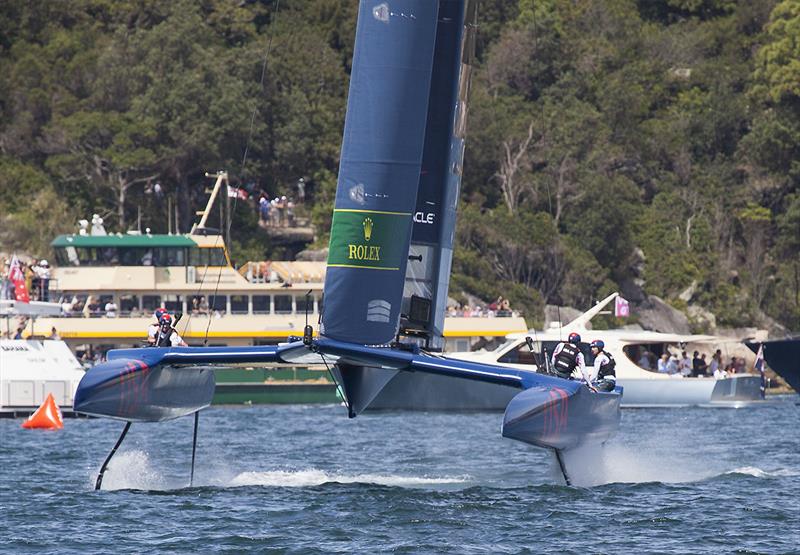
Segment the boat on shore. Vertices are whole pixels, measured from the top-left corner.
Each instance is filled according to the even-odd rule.
[[[665,353],[674,354],[695,349],[711,352],[719,345],[732,340],[706,335],[682,335],[639,330],[611,330],[593,331],[589,323],[601,310],[619,295],[614,293],[565,326],[540,332],[534,331],[509,335],[505,343],[493,351],[450,353],[451,357],[473,362],[501,365],[541,372],[557,344],[573,332],[579,333],[585,341],[580,346],[589,366],[593,363],[588,340],[600,337],[605,343],[605,350],[613,356],[616,362],[617,385],[624,387],[621,407],[632,408],[700,406],[705,407],[740,407],[763,402],[760,391],[761,377],[755,374],[734,374],[721,379],[710,376],[686,377],[680,374],[657,373],[654,367],[643,367],[639,362],[645,354],[657,357]],[[460,410],[503,410],[514,393],[511,388],[490,384],[476,384],[433,376],[410,378],[401,374],[393,379],[370,406],[375,409]]]

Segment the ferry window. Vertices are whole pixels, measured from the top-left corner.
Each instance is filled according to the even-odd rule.
[[[78,255],[79,265],[95,265],[96,261],[96,253],[95,249],[91,248],[77,248],[76,250]]]
[[[224,255],[224,250],[221,248],[196,248],[190,250],[190,256],[189,261],[190,265],[199,266],[203,266],[207,265],[212,266],[226,266],[227,262]]]
[[[292,296],[288,295],[274,295],[274,312],[277,314],[292,314]]]
[[[185,262],[185,250],[182,248],[160,248],[159,251],[159,257],[160,265],[167,266],[183,266]]]
[[[135,295],[120,295],[120,310],[122,315],[134,315],[130,313],[138,313],[139,309],[139,298]]]
[[[254,314],[270,314],[270,296],[266,295],[252,295],[253,311]]]
[[[119,258],[116,247],[106,247],[98,250],[99,260],[103,265],[119,265]]]
[[[298,314],[305,314],[307,309],[309,313],[313,313],[314,303],[314,296],[312,295],[308,296],[302,295],[295,298],[296,306],[296,310]]]
[[[182,312],[183,310],[183,298],[179,295],[166,295],[164,298],[164,308],[171,313]]]
[[[212,312],[217,311],[224,315],[227,309],[227,295],[210,295],[208,298],[208,302],[209,308]]]
[[[213,248],[209,249],[204,249],[208,251],[209,265],[214,266],[226,266],[227,262],[225,258],[224,251],[222,248]]]
[[[248,295],[231,295],[230,301],[231,305],[231,314],[248,314]]]
[[[161,307],[161,296],[157,295],[143,295],[142,300],[142,304],[143,310],[147,312],[153,312],[156,308]]]

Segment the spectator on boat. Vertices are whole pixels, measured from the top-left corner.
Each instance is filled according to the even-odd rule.
[[[39,297],[41,301],[49,302],[49,285],[51,276],[49,263],[46,259],[42,259],[36,268],[36,273],[39,280],[39,289],[40,293]]]
[[[590,345],[591,351],[594,357],[594,363],[592,375],[592,382],[599,391],[613,391],[616,385],[615,362],[612,355],[604,350],[604,342],[601,340],[593,340]]]
[[[48,337],[48,339],[55,340],[60,340],[61,338],[57,331],[56,327],[52,326],[54,327],[51,327],[51,331]]]
[[[658,361],[658,367],[657,369],[659,373],[667,373],[669,372],[668,368],[669,354],[665,352],[661,356]]]
[[[0,299],[11,299],[11,281],[9,277],[10,267],[10,262],[8,259],[4,259],[3,264],[3,268],[0,274]]]
[[[94,297],[90,297],[87,301],[87,303],[84,309],[84,314],[88,316],[93,318],[100,317],[102,312],[101,306],[98,298]]]
[[[167,313],[166,309],[159,307],[155,309],[154,314],[155,322],[151,323],[148,327],[147,334],[147,342],[148,346],[155,346],[157,342],[160,322],[161,316]]]
[[[735,372],[736,373],[746,373],[745,360],[743,357],[737,357],[734,364]]]
[[[707,357],[706,353],[702,353],[701,356],[701,368],[703,377],[708,375],[708,371],[709,365],[706,358]]]
[[[681,359],[679,361],[679,371],[683,377],[688,377],[692,375],[692,360],[688,356],[686,351],[682,351],[681,355]]]
[[[568,337],[568,342],[561,342],[555,348],[551,357],[551,365],[557,376],[566,379],[573,379],[573,373],[576,368],[579,369],[583,379],[592,390],[597,391],[591,384],[591,377],[586,367],[584,357],[579,347],[581,340],[581,336],[573,331]]]
[[[157,338],[157,346],[162,347],[166,347],[187,346],[186,342],[180,336],[173,326],[173,318],[166,312],[159,318],[159,330]]]
[[[701,373],[699,369],[700,368],[701,360],[699,351],[695,350],[692,357],[692,376],[695,377],[699,376]]]
[[[737,361],[736,357],[731,357],[731,359],[727,366],[725,366],[725,370],[729,375],[731,374],[735,374],[737,371]]]
[[[721,350],[718,349],[713,356],[709,366],[709,370],[712,375],[716,376],[717,370],[720,370],[722,367],[722,359]]]
[[[17,329],[13,339],[18,340],[22,340],[23,338],[24,326],[21,326],[17,328]]]
[[[671,374],[675,374],[679,372],[679,362],[678,357],[673,353],[669,358],[667,364],[667,373]]]
[[[713,372],[713,377],[716,379],[723,379],[728,377],[728,373],[724,370],[717,366],[717,367]],[[713,365],[713,361],[712,359],[712,363]]]
[[[117,313],[118,307],[111,298],[105,305],[104,309],[107,317],[112,318],[117,318]]]
[[[652,369],[650,358],[650,354],[648,350],[643,350],[642,354],[638,361],[638,365],[642,368],[648,370]]]
[[[67,317],[71,316],[73,310],[74,302],[78,300],[74,297],[72,302],[67,297],[63,297],[61,305],[61,309],[62,315]]]

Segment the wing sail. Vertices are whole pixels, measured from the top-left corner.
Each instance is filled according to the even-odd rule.
[[[435,59],[429,100],[422,168],[420,176],[404,293],[402,329],[424,336],[427,350],[442,351],[444,346],[443,333],[454,242],[457,208],[462,172],[466,126],[467,103],[473,59],[477,12],[475,0],[440,0],[440,9],[436,40]]]
[[[428,0],[398,0],[380,3],[361,0],[359,10],[356,38],[330,243],[321,331],[325,336],[344,341],[366,344],[382,344],[391,341],[398,330],[411,229],[422,159],[439,3]]]

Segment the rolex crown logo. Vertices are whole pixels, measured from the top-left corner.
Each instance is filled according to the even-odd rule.
[[[373,222],[371,218],[368,217],[363,220],[364,237],[366,241],[370,241],[373,227]]]

